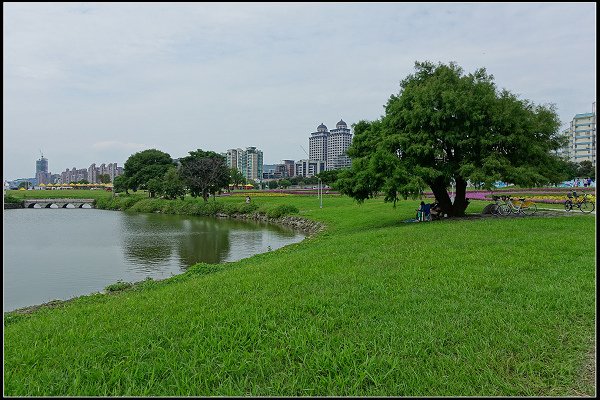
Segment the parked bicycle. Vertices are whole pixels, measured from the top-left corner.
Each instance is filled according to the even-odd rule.
[[[567,193],[568,198],[564,204],[565,210],[568,212],[572,211],[575,206],[584,213],[590,213],[594,211],[595,207],[595,203],[587,199],[588,195],[585,192],[582,196],[578,195],[576,191]]]
[[[502,196],[502,200],[504,200],[504,204],[499,207],[500,214],[505,216],[513,213],[517,215],[525,215],[530,216],[536,213],[537,209],[537,205],[533,201],[522,198],[514,199],[509,196]]]
[[[490,208],[490,213],[495,216],[507,215],[511,212],[510,211],[504,201],[505,196],[500,196],[492,195],[492,198],[494,201]],[[503,206],[507,210],[502,210]]]

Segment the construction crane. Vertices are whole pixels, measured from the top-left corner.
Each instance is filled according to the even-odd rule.
[[[308,153],[301,144],[300,146],[307,156],[309,159],[310,157]]]

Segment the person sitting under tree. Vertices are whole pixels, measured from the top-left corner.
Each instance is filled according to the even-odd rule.
[[[421,201],[419,209],[417,211],[417,222],[431,221],[431,204],[427,204],[426,205],[424,201]]]

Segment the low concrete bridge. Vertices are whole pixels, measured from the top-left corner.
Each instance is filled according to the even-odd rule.
[[[23,203],[24,208],[34,208],[36,204],[40,206],[40,208],[50,208],[54,204],[60,208],[66,208],[70,204],[74,206],[74,208],[83,208],[83,205],[88,204],[93,208],[95,199],[26,199]]]

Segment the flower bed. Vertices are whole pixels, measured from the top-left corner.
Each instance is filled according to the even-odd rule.
[[[539,203],[555,204],[562,203],[568,199],[567,194],[574,191],[581,195],[584,193],[588,194],[588,201],[596,202],[595,187],[587,188],[583,187],[571,188],[552,188],[504,188],[500,190],[491,191],[487,190],[479,190],[467,191],[466,197],[471,200],[492,201],[492,195],[507,195],[513,197],[524,197]],[[434,197],[432,192],[424,192],[425,197],[430,198]]]

